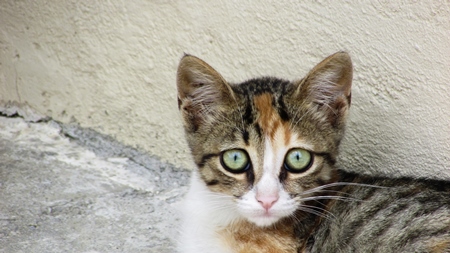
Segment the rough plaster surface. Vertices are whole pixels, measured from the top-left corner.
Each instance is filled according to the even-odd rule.
[[[182,1],[168,0],[146,1],[27,1],[3,0],[0,5],[0,99],[4,105],[11,101],[29,105],[32,109],[62,122],[77,122],[83,127],[91,128],[114,137],[127,144],[141,148],[173,164],[192,167],[183,136],[176,106],[175,73],[177,64],[184,51],[203,58],[231,81],[240,81],[254,76],[273,75],[289,79],[301,78],[310,68],[324,57],[338,50],[350,51],[355,65],[353,104],[348,133],[343,149],[341,162],[346,168],[374,173],[383,172],[448,178],[450,165],[450,33],[450,1],[287,1]]]
[[[188,172],[178,170],[170,165],[162,163],[133,149],[119,144],[104,136],[72,126],[61,126],[53,121],[36,123],[29,123],[20,118],[0,118],[0,253],[55,252],[149,252],[174,253],[178,222],[178,202],[186,190]]]

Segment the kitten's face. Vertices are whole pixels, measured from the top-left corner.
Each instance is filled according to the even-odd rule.
[[[212,68],[200,59],[189,55],[182,58],[179,66],[177,78],[179,107],[183,116],[186,136],[201,178],[210,191],[228,196],[232,199],[239,214],[250,221],[260,226],[267,226],[293,214],[296,210],[315,211],[304,204],[311,195],[308,190],[334,181],[336,177],[334,167],[338,146],[343,134],[347,112],[350,104],[350,91],[352,75],[352,66],[350,58],[347,53],[337,53],[327,58],[319,64],[302,80],[291,82],[275,78],[264,78],[254,79],[237,85],[229,84]]]

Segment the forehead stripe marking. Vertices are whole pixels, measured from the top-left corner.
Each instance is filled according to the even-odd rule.
[[[255,106],[259,113],[258,124],[264,133],[266,135],[273,139],[278,128],[282,127],[284,131],[284,139],[286,146],[289,142],[291,137],[290,135],[290,131],[288,122],[283,121],[277,111],[274,107],[273,102],[272,95],[268,93],[264,93],[260,95],[255,97],[254,98],[254,102]]]
[[[259,113],[258,122],[259,125],[262,129],[265,134],[273,138],[273,136],[280,123],[279,118],[272,104],[272,96],[268,93],[264,93],[254,98],[254,102],[255,106]]]

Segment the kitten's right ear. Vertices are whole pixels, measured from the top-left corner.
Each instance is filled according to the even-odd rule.
[[[216,113],[223,109],[223,106],[230,102],[234,97],[231,88],[219,73],[205,62],[198,58],[190,55],[185,55],[181,60],[178,67],[177,76],[178,102],[178,106],[182,113],[186,126],[191,130],[195,131],[203,124],[213,118]]]

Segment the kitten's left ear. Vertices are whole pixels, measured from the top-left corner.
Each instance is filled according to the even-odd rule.
[[[337,126],[344,120],[351,102],[351,89],[353,68],[351,59],[348,53],[344,52],[338,52],[328,57],[314,67],[303,80],[298,83],[299,87],[297,89],[295,96],[299,98],[303,101],[308,102],[320,113],[324,114],[328,120],[333,126]]]
[[[179,108],[182,112],[185,124],[189,129],[195,131],[210,120],[228,105],[234,98],[231,88],[219,73],[205,62],[198,58],[190,55],[185,55],[181,60],[178,67],[177,76],[178,100],[178,104]]]

